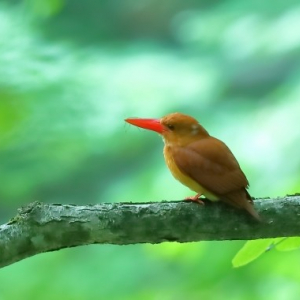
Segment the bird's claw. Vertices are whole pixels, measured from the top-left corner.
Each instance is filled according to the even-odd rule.
[[[186,201],[192,201],[202,205],[204,205],[204,202],[198,198],[202,195],[200,194],[196,194],[195,196],[187,197],[183,200]]]

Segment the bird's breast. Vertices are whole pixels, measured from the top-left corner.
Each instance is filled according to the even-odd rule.
[[[190,177],[182,172],[178,167],[175,162],[172,151],[172,146],[166,145],[164,148],[164,155],[165,161],[173,176],[184,185],[186,186],[197,193],[204,195],[207,198],[213,201],[217,201],[219,199],[214,195],[212,194],[208,191],[199,183],[195,181]]]

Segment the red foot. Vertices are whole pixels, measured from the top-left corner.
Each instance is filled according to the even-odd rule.
[[[188,201],[193,201],[199,204],[204,205],[204,202],[198,198],[202,195],[201,194],[197,194],[194,196],[188,197],[183,200]]]

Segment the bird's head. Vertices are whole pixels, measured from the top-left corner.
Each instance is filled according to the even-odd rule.
[[[198,139],[204,138],[209,136],[208,132],[199,124],[197,120],[190,116],[179,113],[172,113],[165,116],[160,119],[153,119],[131,118],[125,119],[125,121],[133,125],[146,129],[154,131],[162,135],[166,144],[174,144],[182,146],[186,145]]]

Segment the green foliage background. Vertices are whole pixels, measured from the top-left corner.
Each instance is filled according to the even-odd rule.
[[[17,208],[35,200],[54,203],[75,203],[82,204],[117,201],[152,201],[181,199],[191,193],[172,178],[163,162],[161,139],[153,133],[142,131],[124,124],[125,117],[159,117],[171,112],[178,111],[193,115],[214,135],[225,141],[238,158],[251,183],[250,192],[254,197],[291,194],[300,191],[299,175],[300,161],[299,149],[300,77],[300,1],[291,0],[266,2],[253,0],[247,2],[234,0],[220,1],[169,1],[141,0],[137,1],[51,0],[1,0],[0,5],[0,216],[2,224],[15,215]],[[177,244],[117,246],[88,246],[39,255],[0,270],[0,299],[73,299],[143,299],[147,300],[200,299],[298,299],[300,292],[299,251],[285,252],[269,251],[253,263],[238,269],[232,269],[231,260],[243,243],[242,241]]]

